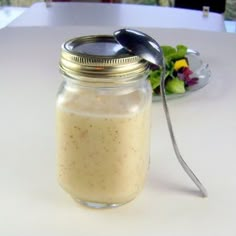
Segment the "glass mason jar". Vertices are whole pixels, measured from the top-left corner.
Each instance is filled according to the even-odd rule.
[[[62,45],[60,68],[64,80],[58,93],[57,102],[57,170],[59,182],[63,189],[67,192],[77,201],[89,207],[99,208],[119,206],[132,200],[142,190],[149,165],[150,135],[150,114],[152,98],[152,89],[147,79],[148,63],[136,56],[130,54],[110,36],[101,36],[87,36],[73,39],[66,42]]]

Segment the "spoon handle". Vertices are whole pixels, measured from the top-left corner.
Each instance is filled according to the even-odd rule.
[[[174,134],[172,124],[170,117],[169,110],[167,104],[165,92],[165,76],[166,72],[165,68],[165,64],[163,61],[162,65],[162,69],[161,82],[160,88],[163,106],[166,117],[167,122],[170,135],[173,147],[177,158],[184,170],[192,180],[198,188],[200,190],[202,197],[207,197],[207,191],[206,189],[199,180],[193,172],[188,166],[182,157],[179,150]]]

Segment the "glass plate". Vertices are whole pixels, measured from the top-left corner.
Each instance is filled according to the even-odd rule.
[[[203,62],[201,58],[199,53],[193,50],[189,49],[188,49],[186,57],[187,57],[189,64],[190,69],[194,72],[193,73],[191,76],[191,77],[195,77],[199,78],[198,83],[194,85],[187,88],[186,87],[186,92],[182,94],[168,94],[166,95],[167,99],[173,99],[181,97],[186,95],[194,91],[198,90],[202,88],[206,85],[208,84],[211,74],[211,72],[209,68],[209,65]],[[159,101],[161,100],[161,96],[159,95],[153,95],[153,101]]]

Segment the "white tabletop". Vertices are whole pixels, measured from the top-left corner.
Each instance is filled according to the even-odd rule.
[[[58,70],[58,63],[61,43],[67,39],[77,36],[102,33],[112,33],[115,27],[22,27],[12,28],[0,29],[0,105],[1,109],[0,140],[0,235],[9,236],[55,235],[59,236],[66,235],[107,236],[130,235],[193,236],[197,235],[236,236],[236,159],[235,154],[236,126],[235,91],[236,85],[235,72],[236,34],[174,29],[140,29],[156,38],[160,44],[169,44],[174,45],[182,43],[201,52],[202,59],[209,63],[212,73],[211,81],[206,87],[178,99],[168,101],[178,142],[184,158],[207,188],[210,198],[204,199],[199,196],[197,190],[179,165],[173,152],[161,103],[153,103],[151,157],[151,165],[147,182],[143,191],[135,200],[121,207],[108,210],[92,210],[78,205],[57,185],[55,170],[55,107],[56,93],[61,80]]]
[[[144,5],[97,3],[74,2],[66,3],[52,3],[50,7],[46,7],[46,3],[40,2],[34,4],[22,15],[10,24],[9,26],[58,26],[77,25],[106,26],[129,27],[152,27],[175,28],[186,28],[213,31],[225,31],[224,18],[222,14],[214,13],[210,12],[209,17],[204,17],[202,11],[172,8],[166,7],[150,6]]]

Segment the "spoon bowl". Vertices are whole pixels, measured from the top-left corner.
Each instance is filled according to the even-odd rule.
[[[154,39],[147,35],[139,31],[131,29],[121,29],[119,30],[114,32],[114,36],[117,42],[123,46],[126,50],[140,57],[153,64],[158,65],[162,64],[163,57],[161,48],[157,42]]]

